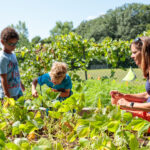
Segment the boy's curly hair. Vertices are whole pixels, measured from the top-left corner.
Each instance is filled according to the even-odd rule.
[[[56,79],[58,79],[62,78],[66,75],[67,71],[67,64],[62,62],[54,62],[51,69],[51,73],[50,71],[52,77]]]
[[[19,40],[19,36],[17,32],[15,31],[16,30],[11,27],[7,27],[3,29],[1,33],[1,40],[5,41],[6,42],[11,39],[15,39]]]

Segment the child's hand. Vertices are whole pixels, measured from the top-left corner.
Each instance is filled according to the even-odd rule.
[[[66,90],[65,92],[61,92],[60,95],[60,97],[69,97],[70,93],[70,89]]]
[[[23,84],[21,82],[21,88],[24,93],[25,89],[25,88]]]
[[[54,92],[59,92],[59,91],[55,89],[50,89]]]
[[[38,97],[38,92],[36,90],[32,90],[32,96],[34,97]]]

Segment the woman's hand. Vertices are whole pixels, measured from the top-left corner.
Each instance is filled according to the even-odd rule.
[[[32,90],[32,96],[34,97],[38,97],[38,92],[36,90]]]
[[[119,91],[114,90],[110,92],[111,97],[117,99],[119,99],[124,98],[124,94],[119,92]]]
[[[130,102],[126,100],[123,98],[122,98],[118,100],[117,105],[119,105],[123,108],[130,108]]]

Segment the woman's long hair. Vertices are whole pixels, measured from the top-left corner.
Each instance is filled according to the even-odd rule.
[[[141,51],[142,58],[140,67],[141,67],[143,74],[144,77],[146,78],[150,76],[150,37],[142,36],[144,37],[137,38],[130,44],[133,45],[134,45],[136,49],[137,50]]]
[[[145,78],[150,77],[150,37],[145,37],[147,38],[143,38],[145,39],[141,42],[143,42],[142,49],[142,55],[141,68],[143,72],[143,74]]]

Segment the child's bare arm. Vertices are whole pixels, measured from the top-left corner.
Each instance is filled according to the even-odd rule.
[[[70,95],[70,89],[65,89],[65,92],[61,92],[60,95],[62,97],[69,97]]]
[[[4,91],[5,96],[10,98],[10,95],[8,89],[8,85],[7,78],[7,74],[2,74],[0,75],[1,77],[1,81],[2,87]]]
[[[24,93],[25,89],[25,88],[22,82],[21,83],[21,88]]]
[[[54,92],[61,92],[57,90],[52,88],[51,90]]]
[[[38,80],[39,79],[35,78],[32,83],[32,94],[34,97],[38,97],[38,92],[37,94],[36,88],[38,81]]]
[[[65,91],[63,92],[59,91],[61,90],[52,89],[53,92],[59,92],[61,97],[69,97],[70,93],[70,89],[65,89]]]

